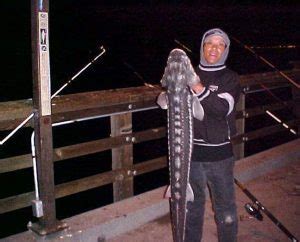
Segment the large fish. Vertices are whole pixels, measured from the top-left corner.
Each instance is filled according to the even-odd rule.
[[[187,202],[194,200],[193,192],[189,183],[189,176],[193,137],[193,121],[192,112],[193,98],[188,86],[188,83],[190,83],[197,77],[191,64],[190,60],[184,51],[180,49],[175,49],[170,52],[161,82],[162,86],[166,88],[166,92],[168,109],[168,137],[169,159],[170,185],[167,191],[170,195],[170,207],[173,238],[174,242],[184,242],[187,207]]]

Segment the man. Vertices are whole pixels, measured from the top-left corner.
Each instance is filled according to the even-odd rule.
[[[235,134],[235,106],[238,100],[240,93],[240,88],[237,74],[225,67],[225,62],[228,56],[229,51],[230,41],[226,33],[220,29],[215,28],[208,31],[203,35],[200,53],[200,64],[196,69],[197,76],[191,80],[188,84],[194,97],[193,105],[194,125],[194,131],[193,151],[191,159],[190,172],[190,181],[194,194],[194,201],[187,204],[187,216],[185,242],[197,242],[201,241],[203,228],[205,201],[205,192],[207,183],[210,190],[217,228],[219,242],[233,242],[237,240],[237,216],[235,199],[233,169],[235,160],[233,156],[232,146],[230,142],[230,137]],[[166,95],[162,93],[158,98],[158,103],[163,109],[167,108],[167,104]]]
[[[233,242],[237,240],[237,216],[235,199],[233,169],[234,165],[234,160],[232,146],[230,142],[230,136],[236,133],[235,124],[235,104],[237,103],[240,93],[240,88],[237,74],[225,67],[225,62],[228,56],[229,51],[230,41],[226,33],[220,29],[211,29],[204,34],[202,40],[200,54],[200,64],[196,70],[197,75],[200,77],[201,82],[191,86],[192,91],[199,101],[194,109],[194,144],[190,172],[190,181],[195,197],[194,201],[188,203],[187,221],[186,230],[186,242],[201,241],[204,216],[205,198],[205,192],[206,184],[208,184],[210,190],[217,228],[218,234],[218,240],[221,242]]]

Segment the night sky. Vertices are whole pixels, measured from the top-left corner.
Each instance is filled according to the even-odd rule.
[[[235,0],[197,1],[133,1],[64,0],[50,0],[50,44],[52,87],[56,89],[61,83],[77,71],[91,59],[97,52],[98,45],[104,45],[109,50],[104,65],[95,66],[96,70],[90,70],[85,78],[105,77],[105,81],[101,80],[102,86],[98,86],[90,81],[90,87],[79,85],[66,91],[88,90],[141,85],[127,72],[131,70],[124,70],[123,62],[128,63],[147,78],[150,82],[157,83],[160,76],[167,55],[171,48],[179,47],[174,44],[174,38],[179,39],[192,47],[195,52],[193,62],[196,66],[200,39],[204,31],[213,27],[220,27],[239,38],[247,44],[258,45],[299,44],[299,33],[294,30],[299,29],[299,6],[298,1],[277,0],[263,1],[239,1]],[[30,1],[23,1],[12,0],[0,2],[1,15],[5,20],[1,21],[2,27],[1,43],[2,65],[2,80],[0,84],[0,101],[28,98],[32,96],[31,77],[30,3]],[[233,44],[229,62],[238,73],[245,73],[266,70],[257,64],[252,64],[254,58],[250,57],[247,66],[236,59],[242,52],[237,46]],[[287,50],[289,57],[284,53],[279,60],[283,62],[290,58],[295,60],[296,54]],[[271,53],[265,53],[278,64],[279,57]],[[115,80],[113,85],[107,82],[107,78]],[[21,90],[15,89],[17,82],[22,86]],[[257,69],[250,70],[249,66],[257,66]],[[248,53],[245,58],[249,57]]]

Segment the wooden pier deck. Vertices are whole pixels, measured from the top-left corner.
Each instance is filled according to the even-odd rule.
[[[82,241],[86,242],[90,241],[101,242],[105,241],[110,242],[137,242],[141,241],[150,242],[158,241],[171,242],[172,238],[170,225],[168,200],[162,198],[165,187],[162,187],[143,194],[85,213],[64,220],[70,227],[62,232],[41,237],[29,231],[8,237],[1,240],[6,242],[25,241],[68,241],[73,242]],[[285,226],[299,239],[300,233],[299,227],[300,221],[300,192],[299,188],[300,184],[300,138],[290,142],[245,158],[238,161],[236,165],[235,172],[236,178],[243,182],[247,187],[267,209],[271,211],[280,222]],[[239,221],[239,233],[238,238],[240,242],[248,242],[289,241],[286,235],[270,221],[268,217],[264,216],[263,222],[250,217],[243,208],[244,204],[252,201],[236,186]],[[207,198],[205,221],[204,237],[203,242],[212,242],[217,241],[216,236],[216,229],[213,217],[210,200]]]
[[[299,206],[300,202],[300,161],[296,164],[290,165],[272,172],[246,183],[248,189],[253,192],[256,196],[280,221],[287,228],[298,238],[300,238],[300,210]],[[244,203],[249,203],[249,199],[241,190],[236,188],[239,222],[238,242],[279,242],[290,241],[286,235],[265,215],[263,221],[259,221],[249,215],[244,208]],[[173,242],[171,231],[170,219],[169,214],[157,220],[147,223],[139,228],[108,240],[106,242],[154,242],[158,241],[169,242]],[[206,206],[206,210],[203,239],[202,242],[217,242],[217,234],[213,216],[213,212],[211,206],[211,202],[207,199]]]

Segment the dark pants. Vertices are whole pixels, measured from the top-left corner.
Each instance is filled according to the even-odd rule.
[[[217,226],[218,238],[219,242],[233,242],[237,241],[237,216],[235,200],[233,169],[234,165],[234,157],[220,161],[214,162],[191,162],[190,175],[190,181],[195,197],[194,202],[188,202],[187,209],[188,207],[185,240],[187,242],[200,242],[202,237],[205,202],[205,190],[207,183],[209,187],[215,214],[215,219]]]

